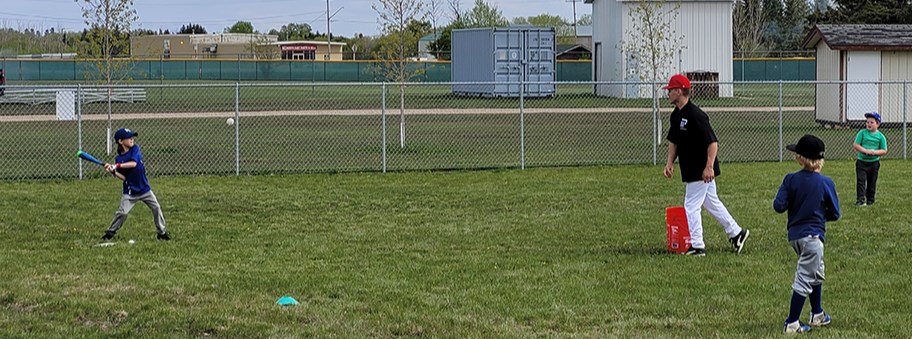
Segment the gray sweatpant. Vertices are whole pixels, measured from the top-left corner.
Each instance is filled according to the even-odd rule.
[[[128,194],[122,195],[119,208],[115,214],[111,225],[108,230],[110,232],[117,232],[123,225],[127,218],[130,211],[138,201],[144,202],[150,209],[152,213],[155,226],[156,226],[158,234],[162,234],[166,233],[166,223],[159,203],[156,197],[152,191],[146,193],[138,196],[132,196]]]
[[[813,286],[821,285],[825,281],[824,250],[824,244],[819,237],[813,236],[807,236],[791,241],[790,244],[798,255],[798,261],[794,281],[792,286],[794,291],[803,296],[808,296],[812,291]]]

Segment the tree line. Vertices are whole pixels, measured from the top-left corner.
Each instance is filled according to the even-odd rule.
[[[773,51],[793,51],[801,49],[802,39],[815,24],[912,24],[912,0],[736,0],[733,15],[733,50],[742,52],[742,56],[764,56]],[[529,17],[518,17],[508,20],[497,7],[484,0],[475,0],[471,8],[463,10],[460,0],[374,0],[375,7],[382,9],[384,3],[392,4],[391,8],[400,8],[404,5],[421,5],[414,17],[404,18],[403,23],[381,21],[379,36],[358,35],[350,37],[334,35],[330,37],[305,23],[289,23],[278,28],[272,28],[264,33],[277,36],[279,41],[304,40],[345,42],[352,52],[368,57],[381,52],[381,45],[390,40],[389,35],[403,33],[420,38],[432,33],[437,38],[428,46],[438,59],[449,59],[452,30],[477,27],[502,27],[511,25],[554,26],[560,43],[572,43],[575,26],[591,24],[591,16],[587,14],[575,21],[547,14]],[[12,56],[18,54],[56,53],[80,53],[80,45],[88,44],[105,34],[103,26],[92,26],[76,32],[66,32],[59,30],[26,28],[22,29],[0,28],[0,56]],[[173,34],[170,30],[137,29],[112,32],[110,36],[127,38],[132,35]],[[227,33],[261,33],[248,21],[239,21],[220,30]],[[206,34],[212,31],[201,25],[190,22],[172,32],[178,34]],[[122,47],[113,46],[108,50],[116,55],[129,55],[128,44]],[[126,4],[127,0],[80,0],[77,2]],[[404,54],[417,55],[417,46],[405,46]]]
[[[801,45],[808,32],[817,24],[912,24],[912,0],[736,0],[733,15],[733,50],[742,52],[744,56],[766,56],[772,51],[793,51],[801,49]]]
[[[562,17],[546,14],[529,17],[518,17],[508,20],[497,7],[483,0],[475,0],[473,7],[465,12],[460,7],[460,0],[446,0],[446,7],[441,1],[427,0],[393,0],[404,5],[422,4],[415,17],[403,18],[403,26],[384,33],[384,23],[379,27],[381,34],[375,36],[360,34],[348,37],[319,31],[307,23],[293,22],[264,32],[256,29],[251,22],[241,20],[220,30],[212,31],[202,25],[190,22],[173,31],[166,29],[153,30],[147,29],[116,30],[106,33],[103,25],[91,25],[80,32],[62,32],[51,29],[44,32],[28,28],[20,30],[9,28],[0,28],[0,56],[13,56],[17,54],[60,53],[81,52],[81,45],[91,44],[94,36],[108,36],[112,38],[129,40],[129,36],[172,34],[206,34],[219,31],[226,33],[263,33],[277,36],[278,41],[306,40],[344,42],[353,55],[358,54],[362,58],[370,58],[382,51],[382,44],[390,40],[389,35],[405,31],[419,38],[431,34],[438,38],[429,45],[441,59],[449,59],[450,37],[452,29],[480,27],[502,27],[514,24],[555,27],[563,42],[570,43],[573,38],[573,26],[591,24],[591,15],[585,15],[575,22]],[[118,4],[127,9],[133,2],[128,0],[77,0],[83,5],[90,4],[94,8],[116,8]],[[129,55],[129,43],[109,48],[110,52],[117,56]],[[407,54],[417,55],[417,46],[409,46],[403,51]],[[387,0],[373,0],[379,5]]]

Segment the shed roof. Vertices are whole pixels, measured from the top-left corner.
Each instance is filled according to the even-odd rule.
[[[555,48],[556,55],[560,55],[566,53],[581,53],[579,52],[591,53],[590,49],[584,45],[578,44],[557,44]]]
[[[837,50],[912,50],[912,25],[874,24],[852,24],[838,25],[824,24],[818,25],[808,33],[802,45],[805,48],[814,48],[822,40],[830,49]]]
[[[431,33],[421,37],[419,40],[420,41],[436,41],[441,35],[441,33],[437,33],[435,32],[436,33]]]

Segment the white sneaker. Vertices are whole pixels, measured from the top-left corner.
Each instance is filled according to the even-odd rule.
[[[818,314],[811,313],[811,317],[810,320],[809,325],[812,326],[816,327],[825,326],[831,323],[831,318],[827,313],[823,312]]]
[[[785,323],[784,333],[797,333],[810,332],[812,329],[810,325],[804,324],[799,321],[796,321],[792,323]]]

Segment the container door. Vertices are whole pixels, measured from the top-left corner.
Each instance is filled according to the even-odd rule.
[[[554,58],[554,43],[552,31],[536,30],[531,31],[525,31],[527,56],[527,68],[525,81],[530,83],[526,86],[525,92],[532,96],[543,96],[552,94],[554,91],[554,87],[553,83],[548,83],[555,81]]]
[[[878,104],[879,92],[878,87],[876,83],[869,83],[859,84],[848,83],[846,86],[845,104],[846,110],[846,118],[848,121],[857,120],[864,120],[864,113],[879,110]],[[850,82],[855,81],[879,81],[881,73],[881,56],[880,51],[849,51],[847,55],[846,77],[846,81]]]
[[[495,65],[495,80],[497,83],[495,86],[494,95],[507,96],[514,96],[518,94],[522,73],[522,63],[523,54],[522,42],[518,31],[494,31]]]

